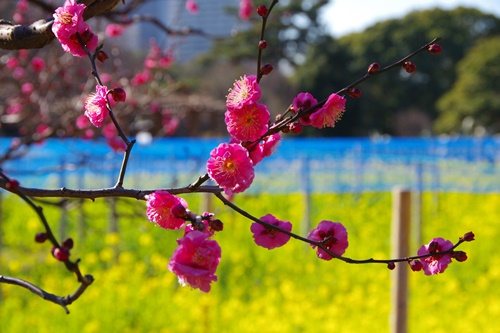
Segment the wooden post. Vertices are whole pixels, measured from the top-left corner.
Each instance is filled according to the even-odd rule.
[[[411,211],[411,195],[409,190],[397,187],[392,190],[393,204],[392,210],[391,253],[391,258],[401,258],[408,257],[409,253],[409,238]],[[391,311],[390,324],[392,333],[407,333],[407,322],[408,270],[408,264],[402,262],[397,265],[395,269],[391,272]]]

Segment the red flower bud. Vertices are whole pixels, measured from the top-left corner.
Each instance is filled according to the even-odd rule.
[[[111,90],[110,93],[115,102],[124,102],[126,99],[126,93],[124,89],[118,87]]]
[[[262,17],[267,17],[267,16],[269,12],[267,7],[263,5],[259,6],[258,5],[257,11],[258,15]]]
[[[427,49],[429,53],[434,54],[440,54],[442,51],[442,49],[440,45],[438,44],[430,44]]]
[[[35,241],[39,243],[44,243],[48,238],[48,234],[44,232],[40,232],[35,235]]]
[[[267,75],[271,73],[273,69],[273,66],[270,64],[265,64],[265,65],[261,67],[260,72],[261,75]]]
[[[13,179],[9,179],[6,184],[6,189],[11,191],[15,191],[17,190],[19,186],[19,182],[17,180]]]
[[[295,122],[290,124],[289,123],[289,128],[292,133],[297,134],[301,133],[302,131],[302,126],[299,122]]]
[[[266,40],[260,40],[258,46],[259,49],[263,49],[267,48],[268,45]]]
[[[421,260],[410,260],[409,263],[410,267],[412,270],[413,271],[419,271],[423,268],[423,264],[419,261]]]
[[[102,50],[98,52],[96,56],[97,60],[98,60],[102,63],[108,59],[109,58],[107,54],[103,51]]]
[[[473,232],[468,232],[462,237],[463,241],[469,242],[475,240],[475,236]]]
[[[387,268],[390,270],[394,270],[396,266],[394,262],[393,263],[392,261],[388,263]]]
[[[53,248],[52,251],[53,256],[58,260],[60,261],[64,261],[68,260],[70,254],[68,249],[64,248]]]
[[[375,63],[370,64],[368,68],[368,74],[373,74],[379,71],[380,67],[380,64],[376,62],[373,62]]]
[[[74,246],[74,242],[72,238],[68,238],[63,241],[62,246],[63,247],[68,250],[71,250],[73,247]]]
[[[406,61],[403,65],[404,70],[409,73],[412,73],[416,71],[416,65],[410,61]]]
[[[347,93],[348,93],[349,96],[353,98],[360,98],[362,95],[361,90],[357,88],[349,88]]]
[[[171,209],[171,213],[174,217],[182,219],[185,219],[187,216],[187,212],[185,207],[181,204],[177,204]]]
[[[213,220],[209,220],[208,222],[211,229],[215,231],[222,231],[223,229],[223,222],[221,220],[217,219]]]
[[[458,262],[462,262],[467,260],[468,259],[467,254],[463,251],[454,251],[452,255]]]
[[[434,253],[438,252],[439,244],[438,242],[434,241],[433,241],[429,244],[428,248],[428,252],[432,254],[433,253]]]

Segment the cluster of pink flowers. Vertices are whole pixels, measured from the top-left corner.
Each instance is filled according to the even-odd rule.
[[[178,245],[173,254],[168,265],[168,269],[176,275],[182,285],[189,285],[193,288],[206,292],[210,291],[211,287],[211,282],[217,281],[216,271],[221,257],[221,248],[215,240],[210,239],[214,234],[214,232],[222,230],[222,223],[218,220],[213,219],[213,214],[206,212],[201,216],[197,216],[188,210],[188,206],[185,200],[166,191],[160,190],[146,196],[147,216],[150,221],[155,223],[160,227],[171,230],[180,228],[185,225],[183,237],[177,240]],[[191,221],[191,224],[186,224],[187,219]]]
[[[82,43],[85,45],[89,52],[93,52],[97,48],[98,38],[92,31],[89,25],[86,24],[83,18],[83,13],[86,7],[84,4],[77,4],[75,0],[66,0],[64,6],[57,8],[53,16],[54,18],[54,22],[52,26],[52,31],[61,44],[64,50],[75,56],[81,57],[87,55],[84,47]]]
[[[225,143],[220,145],[213,150],[207,163],[208,175],[223,188],[226,194],[230,195],[245,191],[251,184],[254,177],[254,166],[264,158],[270,156],[282,137],[278,134],[262,138],[268,130],[270,115],[269,111],[265,105],[257,102],[261,96],[261,90],[256,75],[245,75],[234,83],[233,87],[227,95],[225,119],[228,131],[232,137],[231,143]]]

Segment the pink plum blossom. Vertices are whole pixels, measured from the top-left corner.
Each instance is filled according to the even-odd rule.
[[[432,275],[444,272],[447,267],[452,261],[452,253],[444,254],[420,258],[423,268],[425,275]],[[434,238],[430,243],[421,247],[417,252],[419,256],[431,253],[443,252],[452,248],[453,244],[451,241],[440,238]]]
[[[131,80],[131,85],[134,86],[142,85],[148,82],[151,78],[151,74],[149,70],[144,70],[144,71],[137,73]]]
[[[254,240],[257,245],[264,247],[270,250],[284,245],[290,240],[290,236],[275,229],[269,228],[261,224],[254,222],[251,226],[251,231],[253,235]],[[260,218],[260,220],[285,230],[291,232],[292,228],[292,224],[287,221],[283,221],[279,220],[271,214],[268,214]]]
[[[229,110],[225,112],[225,120],[228,131],[234,138],[243,142],[248,141],[254,141],[258,139],[267,132],[270,115],[266,105],[258,103],[244,104],[241,109]]]
[[[253,5],[251,0],[240,0],[239,11],[239,16],[241,20],[245,21],[249,20],[254,10]]]
[[[42,71],[45,67],[45,60],[39,57],[33,57],[31,61],[31,65],[34,72],[38,73]]]
[[[259,142],[257,145],[250,150],[249,154],[254,166],[261,162],[265,157],[270,157],[277,148],[281,140],[281,136],[279,132],[266,137],[263,141]]]
[[[348,246],[348,236],[346,228],[340,223],[324,220],[318,224],[318,226],[309,233],[307,238],[314,241],[320,242],[325,241],[323,244],[330,251],[335,254],[339,256],[343,255]],[[331,260],[333,257],[325,251],[318,247],[317,251],[317,255],[320,259],[327,260]],[[310,245],[314,248],[316,248],[316,245]]]
[[[311,126],[318,128],[331,127],[335,126],[336,121],[338,121],[345,110],[345,105],[346,99],[342,96],[335,94],[331,94],[325,104],[318,110],[311,114],[310,118],[311,122]]]
[[[313,106],[317,104],[318,102],[310,93],[306,92],[300,92],[293,100],[293,110],[296,114],[297,113],[303,110],[306,110]],[[310,113],[309,115],[303,116],[300,118],[300,122],[304,125],[309,125],[311,122],[310,117]]]
[[[109,113],[107,105],[107,97],[108,89],[106,86],[96,85],[96,94],[91,94],[84,102],[85,114],[89,119],[92,124],[97,127],[101,127],[105,118],[107,117]]]
[[[199,8],[197,2],[194,0],[187,0],[185,6],[188,11],[189,12],[194,15],[195,14],[196,14],[199,12]]]
[[[112,37],[117,37],[122,35],[125,30],[126,26],[121,24],[117,24],[111,23],[106,26],[105,32],[107,36]]]
[[[199,289],[204,292],[209,292],[211,288],[211,282],[217,281],[217,277],[215,273],[221,257],[221,248],[215,240],[210,240],[205,233],[195,230],[185,234],[183,238],[177,240],[178,245],[173,254],[168,265],[169,270],[178,276],[179,282],[183,285],[189,285],[193,288]]]
[[[230,144],[226,143],[222,143],[210,153],[210,157],[207,162],[208,175],[222,187],[227,195],[242,192],[250,186],[254,177],[254,170],[252,162],[246,149],[240,145],[234,143]]]
[[[106,138],[106,142],[110,148],[114,151],[118,153],[121,153],[125,151],[127,147],[126,143],[119,137],[117,136],[113,137]]]
[[[78,33],[89,51],[92,52],[97,48],[98,38],[92,31],[90,27],[84,22],[83,13],[86,7],[84,4],[77,4],[75,0],[66,0],[64,6],[57,8],[54,14],[53,13],[54,21],[52,27],[52,31],[59,41],[65,51],[79,57],[85,56],[86,54],[85,50],[78,39],[77,35]]]
[[[261,95],[261,90],[255,75],[251,75],[247,76],[245,75],[238,80],[236,80],[232,88],[227,96],[226,103],[227,110],[231,111],[237,109],[241,109],[244,105],[254,103],[260,99]]]
[[[146,213],[149,220],[161,227],[168,230],[179,229],[185,224],[185,220],[177,217],[172,214],[172,210],[176,205],[180,204],[186,208],[188,207],[187,203],[184,199],[171,194],[166,191],[158,190],[151,194],[146,196],[146,205],[147,209]]]

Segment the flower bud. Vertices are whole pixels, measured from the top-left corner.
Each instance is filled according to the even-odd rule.
[[[428,252],[432,254],[433,253],[434,253],[438,252],[439,244],[438,242],[434,241],[433,241],[429,244],[428,248]]]
[[[434,54],[441,54],[442,50],[441,46],[438,44],[430,44],[427,49],[429,53]]]
[[[393,263],[392,261],[388,263],[387,268],[390,270],[394,270],[396,266],[394,262]]]
[[[296,122],[289,124],[289,128],[292,133],[297,134],[298,134],[302,132],[302,127],[301,123],[297,122]]]
[[[126,99],[126,93],[124,89],[117,87],[119,88],[113,88],[110,92],[111,95],[114,101],[119,102],[124,102]]]
[[[5,185],[7,190],[11,191],[15,191],[17,190],[19,186],[19,182],[17,180],[13,179],[9,179]]]
[[[101,50],[97,53],[96,57],[98,61],[99,60],[102,64],[105,61],[109,58],[107,54],[103,51]]]
[[[410,61],[406,61],[403,65],[404,70],[408,73],[412,73],[416,71],[416,65]]]
[[[257,11],[258,15],[262,17],[267,17],[267,16],[269,12],[268,8],[266,6],[262,5],[260,6],[258,6]]]
[[[462,240],[468,242],[475,240],[475,236],[473,232],[468,232],[463,236]]]
[[[209,220],[209,222],[208,222],[211,229],[215,231],[222,231],[223,229],[223,222],[221,220],[217,219],[213,220]]]
[[[63,247],[68,250],[71,250],[73,247],[74,246],[74,242],[72,238],[68,238],[63,241],[62,246]]]
[[[263,75],[267,75],[271,73],[273,69],[273,66],[270,64],[266,64],[262,66],[260,70],[260,74]]]
[[[70,254],[68,249],[64,248],[61,248],[57,247],[59,248],[54,248],[52,249],[52,253],[55,258],[60,261],[64,261],[68,260]]]
[[[171,213],[174,217],[182,219],[184,219],[187,217],[187,213],[186,209],[181,203],[177,204],[171,209]]]
[[[379,71],[380,67],[380,64],[376,62],[375,62],[371,64],[370,64],[368,68],[368,74],[373,74]]]
[[[468,259],[467,254],[463,251],[454,251],[452,255],[454,259],[455,259],[459,262],[462,262],[467,260]]]
[[[35,235],[35,241],[39,243],[44,243],[48,238],[48,234],[44,232],[40,232]]]
[[[360,98],[362,95],[361,90],[357,88],[349,88],[347,93],[348,93],[349,96],[353,98]]]
[[[268,45],[266,40],[260,40],[258,44],[258,48],[260,49],[264,49],[267,48],[267,44]]]
[[[412,271],[418,271],[422,270],[423,266],[424,265],[420,262],[421,261],[417,259],[415,260],[411,260],[408,262]]]

